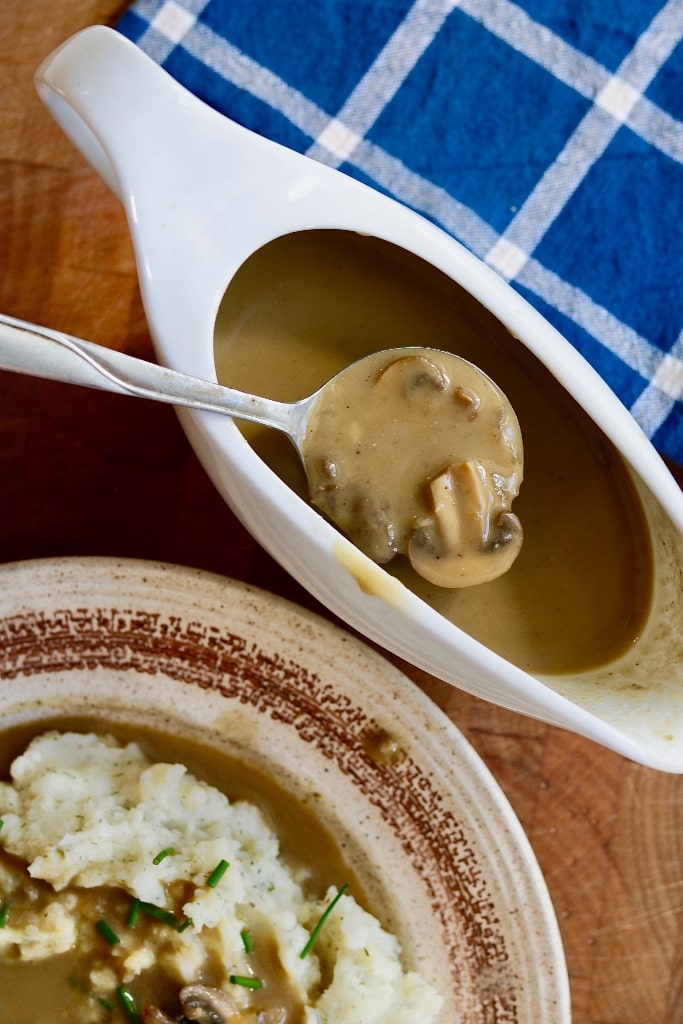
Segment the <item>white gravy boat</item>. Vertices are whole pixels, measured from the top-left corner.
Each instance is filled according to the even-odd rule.
[[[227,286],[245,260],[268,241],[304,229],[339,229],[374,236],[419,256],[458,283],[499,320],[568,390],[624,457],[644,505],[653,542],[655,583],[652,607],[640,639],[611,663],[588,671],[541,677],[524,672],[463,632],[360,553],[301,499],[256,455],[232,421],[205,413],[179,410],[180,419],[197,454],[222,496],[259,542],[320,601],[359,632],[418,667],[488,701],[581,734],[636,761],[661,770],[683,773],[683,494],[650,443],[608,387],[575,350],[508,285],[452,238],[399,204],[337,172],[253,134],[210,109],[178,84],[130,42],[111,29],[95,26],[75,36],[48,58],[37,74],[37,90],[57,121],[125,206],[134,243],[144,306],[160,363],[215,381],[213,342],[217,312]]]

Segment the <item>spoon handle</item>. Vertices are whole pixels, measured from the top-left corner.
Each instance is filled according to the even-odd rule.
[[[159,401],[180,406],[230,415],[276,428],[295,437],[298,404],[288,404],[241,392],[207,381],[79,339],[66,334],[0,314],[0,369]]]

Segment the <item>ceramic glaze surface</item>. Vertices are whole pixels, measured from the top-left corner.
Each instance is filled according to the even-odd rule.
[[[541,874],[518,821],[488,771],[453,725],[399,671],[339,629],[273,596],[209,574],[159,564],[101,559],[65,559],[9,565],[0,570],[0,709],[5,729],[74,714],[96,716],[104,729],[124,723],[129,734],[136,724],[208,743],[277,780],[312,810],[343,849],[346,861],[402,942],[408,960],[441,990],[446,999],[442,1024],[567,1024],[570,1019],[565,968],[557,927]]]

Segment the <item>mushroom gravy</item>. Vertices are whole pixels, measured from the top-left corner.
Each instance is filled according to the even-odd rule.
[[[453,352],[481,368],[505,393],[517,415],[524,440],[524,483],[514,508],[524,526],[524,544],[513,566],[503,575],[480,586],[447,590],[422,579],[401,555],[385,568],[452,622],[521,668],[539,674],[583,671],[606,663],[636,642],[650,606],[652,594],[652,554],[643,510],[625,465],[614,448],[550,372],[483,307],[450,278],[416,256],[381,240],[342,231],[311,230],[285,236],[267,244],[242,266],[227,288],[215,325],[215,359],[219,382],[289,402],[311,393],[340,370],[368,353],[402,345],[416,345]],[[253,425],[240,426],[256,452],[302,497],[307,497],[306,482],[294,449],[284,436]]]
[[[124,951],[128,962],[158,948],[161,963],[150,962],[129,980],[123,979],[138,1008],[149,1004],[161,1009],[143,1015],[144,1024],[159,1024],[178,1019],[181,999],[192,999],[198,987],[202,998],[222,998],[216,992],[227,966],[218,960],[209,940],[209,955],[201,969],[201,976],[182,988],[175,974],[162,965],[174,962],[169,948],[173,929],[142,913],[134,926],[127,927],[132,898],[122,887],[107,885],[87,887],[71,884],[56,892],[47,882],[34,879],[0,903],[8,906],[13,929],[58,903],[71,908],[76,901],[78,945],[64,952],[30,961],[9,953],[0,956],[0,1019],[22,1024],[55,1024],[56,1020],[92,1024],[126,1020],[126,1014],[103,982],[103,992],[93,991],[93,980],[121,970],[121,956]],[[307,900],[325,902],[328,887],[346,882],[360,902],[367,903],[359,881],[344,862],[343,852],[311,812],[270,778],[244,768],[236,759],[194,742],[141,727],[116,727],[112,732],[122,744],[136,743],[151,762],[183,763],[194,776],[226,794],[232,803],[244,800],[258,807],[279,839],[281,859],[302,886]],[[300,1024],[304,1019],[301,990],[285,968],[271,933],[270,920],[246,909],[252,950],[248,950],[249,970],[265,984],[249,991],[248,1008],[234,1017],[235,1024]],[[0,779],[9,779],[9,766],[33,738],[51,729],[87,735],[98,732],[96,719],[61,718],[3,731],[0,752]],[[173,881],[167,895],[180,916],[184,899],[193,898],[190,884]],[[22,869],[23,862],[4,851],[0,840],[0,875]],[[97,922],[107,921],[120,941],[111,946],[103,933],[97,933]],[[199,1016],[186,1012],[191,1019],[233,1022],[233,1016]],[[155,870],[156,861],[146,856],[139,875]],[[175,804],[166,811],[170,819],[187,810]],[[193,794],[191,808],[202,814],[197,794]],[[139,949],[125,948],[131,933]],[[323,974],[339,967],[324,963]],[[46,848],[45,853],[54,860],[55,852]],[[100,794],[100,807],[105,805],[105,794]],[[135,833],[143,847],[143,832]],[[166,850],[170,860],[178,851]],[[66,857],[71,846],[66,836]],[[425,1021],[434,1015],[425,1010]],[[324,976],[321,988],[331,980]]]
[[[515,413],[499,388],[474,365],[449,353],[406,348],[396,352],[379,353],[353,365],[331,381],[309,415],[302,451],[306,466],[311,499],[362,551],[379,564],[390,562],[398,552],[406,556],[416,573],[436,586],[454,588],[480,585],[508,571],[522,545],[522,526],[510,509],[522,480],[522,440]]]

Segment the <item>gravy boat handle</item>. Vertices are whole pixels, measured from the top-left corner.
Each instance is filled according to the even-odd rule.
[[[40,97],[61,128],[123,204],[132,239],[143,300],[155,345],[163,338],[197,338],[197,351],[207,352],[207,363],[200,375],[208,377],[213,326],[219,302],[233,274],[251,254],[277,232],[278,213],[286,204],[282,201],[302,160],[313,174],[319,165],[233,122],[206,105],[120,33],[99,24],[74,35],[46,59],[36,72],[35,83]]]

